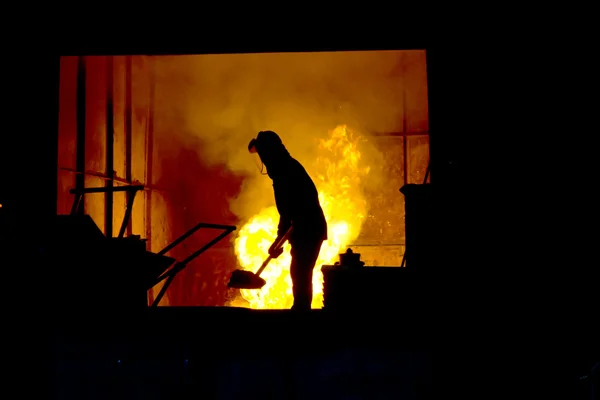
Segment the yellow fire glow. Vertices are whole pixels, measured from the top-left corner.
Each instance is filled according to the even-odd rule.
[[[345,125],[341,125],[330,131],[327,137],[318,140],[318,156],[312,165],[307,165],[304,160],[300,160],[314,180],[318,190],[321,204],[328,223],[328,240],[324,242],[313,273],[313,295],[312,308],[321,308],[323,304],[323,280],[321,265],[333,264],[350,243],[358,237],[367,212],[367,203],[360,189],[360,179],[369,173],[369,167],[361,166],[361,154],[359,150],[360,137],[356,137]],[[256,215],[247,221],[239,231],[235,241],[235,251],[241,269],[255,271],[268,255],[268,249],[276,236],[279,216],[275,205],[262,210]],[[261,275],[268,282],[261,290],[240,290],[241,295],[251,309],[289,309],[293,303],[292,286],[289,270],[291,260],[289,243],[285,244],[283,254],[268,265]]]

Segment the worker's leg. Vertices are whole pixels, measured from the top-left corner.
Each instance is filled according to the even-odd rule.
[[[291,277],[293,285],[293,291],[294,301],[292,309],[299,310],[310,310],[312,301],[312,281],[313,271],[322,245],[322,241],[299,241],[292,244],[291,252],[292,260],[290,270]]]

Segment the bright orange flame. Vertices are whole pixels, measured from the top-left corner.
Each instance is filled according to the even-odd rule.
[[[323,277],[321,271],[321,265],[334,263],[349,244],[358,237],[367,212],[367,203],[360,189],[360,178],[369,173],[369,167],[360,167],[361,154],[358,148],[361,138],[356,136],[343,124],[330,131],[327,138],[319,139],[319,155],[311,167],[301,160],[314,180],[318,190],[321,204],[328,223],[328,240],[324,242],[313,274],[313,308],[321,308],[323,304]],[[248,221],[238,232],[235,242],[235,251],[241,268],[255,272],[267,256],[269,247],[276,236],[279,216],[275,205],[262,210]],[[292,285],[289,270],[291,260],[289,243],[285,244],[283,254],[268,265],[261,275],[268,282],[261,290],[240,290],[241,295],[248,303],[250,308],[259,309],[279,309],[290,308],[293,302]]]

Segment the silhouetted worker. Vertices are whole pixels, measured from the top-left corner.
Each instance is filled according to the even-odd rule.
[[[281,253],[274,246],[292,225],[294,227],[289,238],[292,259],[290,269],[290,273],[293,285],[293,291],[294,301],[292,309],[297,310],[310,310],[312,301],[312,280],[313,272],[323,241],[327,239],[327,223],[318,198],[318,193],[314,183],[302,165],[290,155],[277,134],[271,131],[262,131],[248,144],[248,150],[252,153],[257,153],[267,170],[267,173],[272,180],[276,205],[280,216],[278,227],[277,237],[269,249],[269,254],[276,259]]]

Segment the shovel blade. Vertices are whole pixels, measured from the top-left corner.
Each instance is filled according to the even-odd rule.
[[[233,272],[227,287],[241,289],[259,289],[263,287],[266,283],[264,279],[258,276],[254,273],[250,271],[240,270],[238,269]]]

